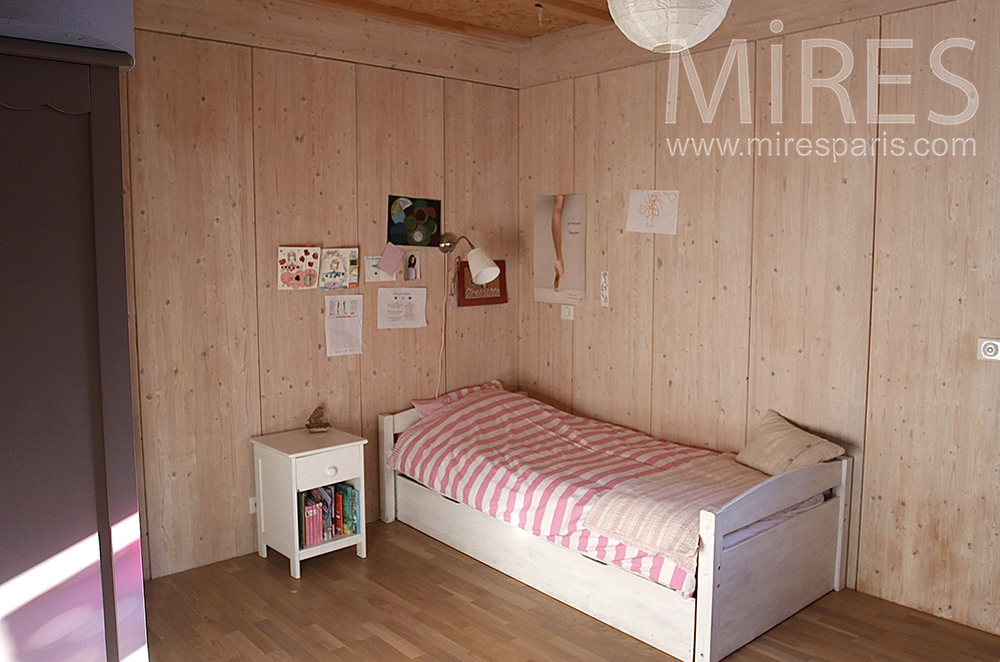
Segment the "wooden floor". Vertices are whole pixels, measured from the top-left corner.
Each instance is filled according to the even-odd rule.
[[[303,562],[301,581],[290,578],[286,559],[272,551],[265,560],[255,554],[147,582],[146,591],[150,649],[153,662],[237,661],[354,662],[430,661],[507,662],[634,662],[649,661],[672,662],[671,658],[400,524],[373,523],[369,529],[369,557],[362,561],[351,548]],[[850,591],[827,596],[727,658],[727,662],[989,662],[1000,661],[1000,638]]]

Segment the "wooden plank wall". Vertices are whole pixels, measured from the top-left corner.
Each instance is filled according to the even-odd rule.
[[[728,84],[713,123],[705,123],[689,90],[678,93],[676,124],[667,124],[663,119],[668,97],[669,62],[657,63],[657,189],[681,191],[677,236],[655,235],[653,315],[652,390],[652,431],[657,436],[721,450],[737,450],[743,446],[746,423],[748,325],[749,321],[754,160],[724,156],[671,155],[666,142],[679,136],[708,140],[717,137],[718,125],[727,127],[726,138],[741,141],[753,136],[754,124],[740,122],[741,98],[735,78]],[[691,58],[702,81],[713,81],[722,69],[727,50],[716,49]],[[747,61],[752,103],[754,61],[748,51]]]
[[[653,278],[653,289],[634,281],[634,333],[643,333],[652,314],[652,346],[616,347],[621,366],[604,366],[589,352],[591,297],[569,324],[530,299],[531,270],[522,269],[521,378],[533,393],[597,417],[622,422],[623,404],[616,370],[651,364],[650,410],[630,412],[631,426],[693,444],[739,450],[763,413],[772,406],[802,425],[843,443],[857,459],[851,538],[851,579],[864,591],[998,634],[996,505],[1000,499],[996,364],[975,361],[975,339],[1000,336],[997,242],[998,127],[994,83],[1000,60],[995,40],[1000,14],[994,2],[960,0],[764,39],[749,44],[754,125],[740,125],[735,88],[726,86],[715,120],[707,125],[683,100],[691,97],[682,68],[678,124],[663,125],[668,64],[656,63],[659,101],[648,113],[660,123],[655,153],[657,187],[681,189],[681,217],[677,237],[657,236],[651,253],[630,253],[627,267],[606,259],[612,278]],[[572,192],[606,196],[605,180],[621,194],[650,158],[643,145],[630,141],[647,119],[628,114],[653,93],[639,84],[649,63],[592,75],[590,68],[550,60],[543,84],[521,90],[521,241],[530,240],[532,195],[570,180],[565,162],[549,155],[575,153]],[[816,89],[814,123],[803,124],[800,109],[801,43],[807,39],[837,39],[855,55],[854,73],[844,81],[857,121],[846,124],[832,89]],[[671,156],[668,138],[776,138],[793,139],[791,155],[719,158]],[[876,109],[884,113],[916,113],[917,124],[868,124],[864,59],[868,40],[881,38],[914,39],[915,48],[882,50],[881,69],[885,75],[914,75],[909,85],[881,85]],[[974,121],[948,129],[926,122],[929,111],[957,115],[967,104],[961,89],[933,75],[929,51],[945,37],[974,39],[975,52],[953,47],[943,56],[944,68],[978,84],[981,104]],[[975,157],[890,156],[883,141],[894,139],[977,138]],[[864,155],[838,158],[794,154],[801,139],[842,138],[867,147]],[[602,235],[587,255],[603,256],[626,222],[621,200],[610,213],[601,212]],[[782,46],[784,124],[772,124],[772,47]],[[725,52],[716,48],[692,55],[709,98]],[[820,47],[812,73],[828,78],[842,67],[838,52]],[[609,129],[626,116],[640,125],[608,141]],[[571,118],[567,118],[566,92],[571,81],[577,93]],[[588,269],[588,288],[597,288],[599,269]],[[608,337],[623,331],[609,324],[603,331]],[[522,247],[523,264],[530,264],[530,247]],[[572,353],[559,340],[574,337]],[[591,66],[618,67],[614,59]],[[918,6],[893,4],[884,11]]]
[[[246,507],[253,481],[246,439],[260,430],[253,196],[251,56],[250,48],[184,39],[140,32],[136,39],[141,61],[128,78],[132,211],[142,447],[150,568],[154,576],[232,556],[254,547],[253,518]]]
[[[997,525],[1000,500],[1000,363],[976,361],[976,338],[1000,336],[1000,110],[997,73],[1000,68],[1000,6],[988,0],[962,0],[956,3],[885,17],[882,38],[915,39],[914,49],[883,51],[881,70],[886,73],[913,73],[912,85],[882,87],[882,112],[916,115],[915,123],[883,126],[887,139],[940,141],[933,147],[957,146],[958,156],[924,157],[909,154],[879,160],[873,319],[859,585],[866,592],[995,633],[1000,633],[1000,532]],[[943,55],[944,67],[975,84],[980,105],[973,119],[956,127],[930,123],[929,112],[956,116],[968,106],[965,93],[936,77],[929,68],[931,49],[945,38],[974,39],[976,49],[952,48]]]
[[[770,408],[843,446],[863,466],[865,404],[872,269],[873,214],[875,191],[875,154],[834,159],[783,151],[757,157],[755,177],[750,371],[747,418],[750,431]],[[855,144],[870,144],[878,128],[864,121],[866,86],[865,76],[850,76],[843,84],[861,121],[849,124],[837,96],[827,88],[814,91],[812,123],[806,123],[801,108],[802,42],[806,39],[830,39],[847,45],[852,53],[866,53],[867,39],[878,39],[878,19],[869,19],[758,42],[756,138],[777,141],[790,137],[816,142],[833,137]],[[772,116],[771,63],[772,46],[780,46],[785,64],[783,82],[784,123],[776,125]],[[812,74],[826,79],[842,69],[843,56],[832,48],[815,48]],[[853,484],[851,549],[856,551],[861,509],[861,480]],[[854,577],[856,555],[850,557],[848,575]]]
[[[561,320],[560,306],[534,301],[532,273],[534,261],[533,243],[536,196],[572,193],[574,189],[574,85],[572,79],[522,90],[519,96],[519,236],[521,272],[520,285],[520,311],[519,380],[523,389],[533,396],[571,411],[573,404],[573,323]]]
[[[452,298],[447,314],[448,352],[446,359],[448,384],[470,384],[499,379],[505,384],[516,384],[518,367],[519,270],[517,220],[517,142],[513,138],[517,131],[517,91],[454,80],[445,80],[445,105],[447,116],[445,139],[445,160],[447,164],[445,187],[450,208],[461,211],[451,218],[449,227],[486,249],[494,260],[504,260],[507,273],[508,305],[458,307]],[[453,253],[449,273],[455,273]]]
[[[438,352],[443,337],[444,256],[434,249],[422,249],[422,278],[404,285],[428,288],[427,328],[385,332],[376,329],[377,284],[360,286],[366,302],[363,355],[326,358],[323,326],[324,292],[277,292],[274,281],[277,245],[360,246],[362,255],[378,255],[385,244],[387,195],[400,194],[444,199],[445,228],[467,234],[507,265],[513,296],[507,305],[452,311],[447,350],[451,368],[441,374],[441,391],[496,377],[517,388],[517,322],[516,145],[509,141],[517,126],[517,92],[481,83],[450,81],[438,77],[341,62],[325,58],[138,30],[136,67],[128,76],[132,224],[134,249],[142,471],[151,576],[161,576],[254,550],[254,519],[247,506],[253,491],[248,436],[299,427],[314,407],[324,403],[334,425],[376,440],[377,414],[406,408],[411,399],[433,397],[438,383]],[[377,446],[367,447],[368,517],[378,514]]]
[[[359,230],[362,254],[379,255],[386,242],[387,199],[389,195],[409,195],[442,199],[445,227],[451,210],[445,195],[444,129],[445,125],[444,82],[441,78],[358,65],[357,69]],[[379,332],[376,313],[378,283],[364,283],[361,289],[366,298],[362,362],[361,396],[365,415],[364,436],[372,441],[366,449],[366,471],[369,488],[368,509],[379,500],[369,487],[378,483],[377,414],[405,409],[412,398],[433,398],[438,378],[438,353],[443,332],[442,308],[444,256],[437,250],[422,251],[421,280],[406,284],[400,275],[397,287],[410,285],[427,288],[427,327]]]
[[[652,312],[648,304],[652,297],[653,235],[625,233],[621,223],[621,213],[633,188],[651,188],[654,182],[656,122],[655,101],[655,64],[575,79],[575,193],[587,194],[586,305],[576,307],[573,342],[573,408],[581,414],[647,431],[650,426]],[[609,272],[610,306],[601,307],[599,286],[602,271]]]
[[[290,293],[276,289],[275,246],[284,245],[357,246],[355,76],[354,65],[257,48],[253,53],[255,213],[260,349],[260,391],[263,433],[287,430],[303,423],[318,403],[325,403],[329,420],[350,433],[361,434],[359,378],[361,361],[359,356],[326,358],[324,326],[315,323],[324,306],[324,292]]]

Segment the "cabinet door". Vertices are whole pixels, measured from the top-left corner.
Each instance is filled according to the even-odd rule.
[[[119,660],[145,645],[126,315],[117,69],[0,53],[0,281],[0,481],[0,585],[9,590],[0,603],[0,657],[28,660]]]

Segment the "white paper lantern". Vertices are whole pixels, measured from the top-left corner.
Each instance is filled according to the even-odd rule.
[[[609,0],[609,10],[616,25],[629,40],[647,50],[662,53],[678,52],[700,43],[716,30],[726,16],[731,0]]]

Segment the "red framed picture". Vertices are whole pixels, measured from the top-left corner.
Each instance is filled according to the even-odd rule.
[[[471,272],[467,261],[461,261],[458,272],[457,302],[459,306],[491,305],[507,303],[508,299],[506,279],[505,260],[495,260],[500,270],[499,276],[494,280],[484,285],[477,285],[472,282]]]

